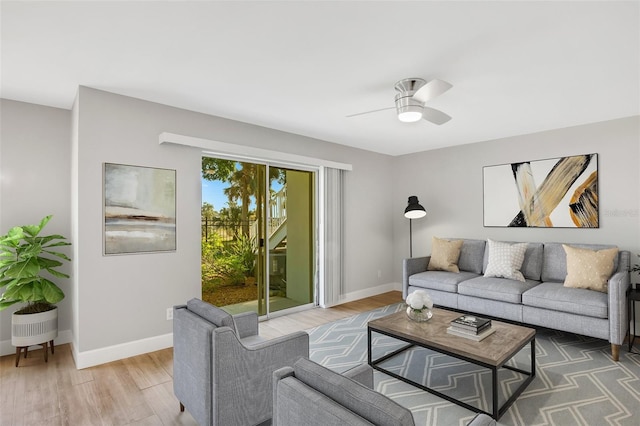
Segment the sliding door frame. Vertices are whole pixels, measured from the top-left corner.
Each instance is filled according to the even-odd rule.
[[[251,146],[183,135],[167,132],[161,132],[158,137],[159,144],[169,144],[201,149],[201,156],[206,156],[259,163],[270,162],[296,168],[311,168],[318,171],[316,178],[316,187],[319,187],[319,182],[324,182],[326,167],[350,172],[354,168],[351,164],[328,160],[285,152]],[[315,305],[326,306],[323,297],[325,288],[329,285],[324,278],[324,254],[326,246],[323,229],[325,225],[325,219],[324,209],[327,195],[322,186],[316,195],[316,210],[317,218],[316,222],[317,234],[316,262],[315,281],[317,282],[316,295]],[[302,141],[306,138],[299,136]]]

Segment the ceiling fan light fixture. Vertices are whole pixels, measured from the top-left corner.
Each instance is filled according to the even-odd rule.
[[[422,119],[422,106],[409,105],[398,109],[398,119],[402,122],[409,123],[418,121]]]
[[[397,92],[398,92],[395,98],[395,102],[398,119],[402,122],[408,123],[420,121],[423,117],[423,104],[413,99],[413,96],[415,92],[425,85],[426,81],[416,78],[399,80],[394,87]]]
[[[441,125],[451,120],[451,117],[443,112],[425,105],[429,101],[450,89],[452,85],[446,81],[435,79],[428,82],[419,78],[409,78],[397,81],[394,87],[397,93],[395,97],[395,107],[398,119],[402,122],[407,123],[417,122],[423,119],[437,125]],[[345,117],[353,117],[385,110],[393,109],[393,107],[390,107],[348,115]]]

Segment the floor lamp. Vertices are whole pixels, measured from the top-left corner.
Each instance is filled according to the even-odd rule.
[[[409,219],[410,223],[410,257],[412,257],[412,219],[418,219],[426,216],[425,208],[421,205],[419,203],[417,196],[410,196],[408,199],[408,205],[404,212],[404,216]]]

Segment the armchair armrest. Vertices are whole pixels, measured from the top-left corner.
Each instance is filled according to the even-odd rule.
[[[244,346],[247,350],[254,351],[263,350],[274,346],[290,344],[295,345],[299,345],[306,348],[306,353],[302,356],[308,356],[309,336],[305,331],[299,331],[283,336],[281,336],[267,340],[262,340],[249,344],[245,344]]]
[[[610,343],[613,345],[621,345],[626,336],[629,325],[628,312],[628,295],[630,288],[630,273],[627,271],[621,271],[614,274],[610,279],[608,285],[609,320],[610,330]]]
[[[373,369],[369,364],[364,363],[345,371],[342,375],[346,377],[350,378],[355,381],[370,389],[373,389]]]
[[[277,418],[277,400],[278,386],[278,382],[288,377],[294,377],[294,371],[291,366],[287,366],[281,368],[274,371],[272,379],[272,397],[273,403],[272,414],[274,425]]]
[[[290,366],[286,366],[274,371],[273,376],[273,381],[274,383],[287,377],[294,376],[294,371],[292,367]]]
[[[430,260],[430,256],[426,256],[424,257],[408,258],[403,260],[403,297],[405,300],[408,295],[409,277],[414,274],[426,271]]]
[[[240,339],[251,336],[257,336],[259,331],[258,321],[258,317],[257,313],[253,312],[246,312],[238,314],[232,316],[235,324],[236,330]]]
[[[478,413],[471,421],[468,425],[469,426],[494,426],[496,425],[496,421],[494,419],[483,413]]]

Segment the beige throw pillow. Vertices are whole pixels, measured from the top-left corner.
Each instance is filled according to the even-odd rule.
[[[440,270],[459,273],[459,269],[457,265],[459,258],[463,240],[457,240],[451,241],[434,237],[433,236],[431,255],[427,270]]]
[[[607,293],[608,289],[608,280],[611,276],[613,272],[614,260],[618,253],[618,248],[614,248],[599,250],[594,250],[578,248],[562,244],[566,254],[567,274],[564,283],[565,287],[589,289]]]

